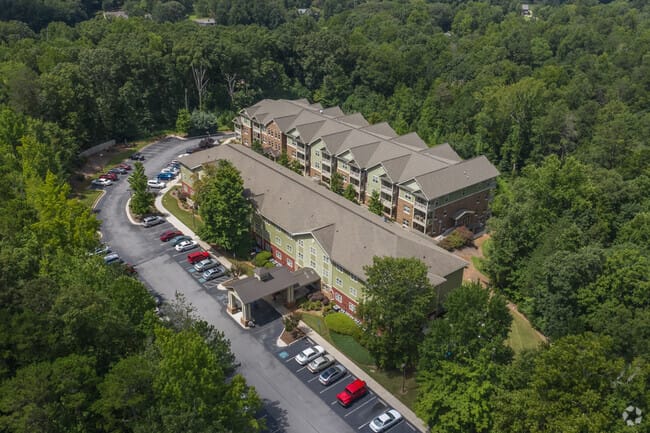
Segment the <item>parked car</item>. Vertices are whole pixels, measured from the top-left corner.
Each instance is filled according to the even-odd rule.
[[[117,167],[112,168],[109,170],[108,170],[109,172],[122,175],[127,174],[127,170],[121,167],[117,166]]]
[[[376,417],[370,422],[369,426],[372,431],[376,433],[381,433],[386,431],[401,421],[403,417],[397,410],[390,409]]]
[[[90,255],[104,255],[104,256],[109,254],[112,252],[111,247],[105,244],[102,244],[102,245],[96,248]]]
[[[121,163],[117,166],[129,171],[132,170],[132,166],[130,164],[126,163]]]
[[[190,264],[194,264],[203,260],[210,258],[210,254],[206,251],[196,251],[198,252],[193,252],[189,254],[188,253],[187,259]]]
[[[144,155],[143,155],[139,152],[133,153],[130,157],[131,160],[140,161],[144,161],[145,159]]]
[[[158,180],[164,181],[168,181],[173,179],[175,176],[171,173],[166,173],[162,172],[157,175]]]
[[[167,230],[161,234],[159,238],[161,242],[166,242],[178,236],[180,236],[184,234],[180,231],[176,230]]]
[[[325,350],[319,344],[314,346],[306,349],[299,353],[295,358],[296,362],[301,365],[305,365],[318,357],[323,354],[324,354]]]
[[[180,252],[190,250],[197,247],[198,246],[197,242],[196,242],[192,240],[186,240],[181,242],[175,246],[176,251]]]
[[[326,368],[330,366],[335,362],[335,358],[328,354],[319,357],[310,362],[307,367],[310,372],[315,373],[319,372]]]
[[[178,174],[179,171],[180,170],[174,167],[168,167],[170,166],[163,168],[161,171],[161,173],[170,173],[175,176]]]
[[[161,181],[157,179],[149,179],[147,182],[147,186],[151,188],[160,189],[164,188],[166,187],[166,183]]]
[[[367,387],[365,381],[357,378],[352,382],[346,386],[344,390],[336,396],[337,400],[342,406],[347,407],[351,405],[355,401],[363,396],[367,393]]]
[[[347,371],[342,365],[338,364],[328,368],[321,373],[319,377],[319,382],[323,385],[327,386],[335,382],[341,378],[344,377]]]
[[[207,259],[202,260],[195,264],[194,265],[194,269],[198,272],[203,272],[221,265],[217,260],[211,258],[207,258]]]
[[[119,262],[123,262],[117,253],[112,253],[105,256],[104,259],[105,264],[110,264]]]
[[[99,177],[101,178],[95,179],[91,182],[92,185],[97,186],[108,186],[112,185],[112,181],[110,179]]]
[[[223,266],[219,266],[207,270],[203,272],[202,277],[207,281],[220,277],[224,275],[225,275],[225,269]]]
[[[191,240],[191,237],[190,237],[186,235],[182,235],[171,239],[169,242],[175,247],[176,246],[182,242],[184,241]]]
[[[116,181],[119,179],[117,175],[118,174],[108,172],[104,174],[99,176],[99,178],[110,179],[108,180]]]
[[[143,226],[148,228],[157,225],[164,223],[165,221],[162,217],[156,216],[148,216],[143,219]]]

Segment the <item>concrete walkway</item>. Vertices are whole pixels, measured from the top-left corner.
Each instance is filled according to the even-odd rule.
[[[198,243],[200,247],[209,252],[228,269],[232,269],[232,264],[228,259],[214,251],[209,244],[203,241],[188,227],[165,208],[162,202],[163,196],[174,186],[178,184],[178,178],[173,181],[168,183],[166,187],[160,190],[160,193],[156,196],[154,204],[157,210],[165,215],[166,220],[175,227],[186,235],[189,236]],[[127,210],[127,214],[129,214],[128,209]]]
[[[311,339],[317,344],[321,346],[347,368],[351,373],[365,381],[370,388],[383,400],[389,405],[397,410],[412,424],[418,429],[424,432],[428,431],[426,424],[416,416],[414,412],[382,386],[367,373],[347,357],[317,332],[313,330],[303,322],[301,320],[298,327],[304,332],[307,337]]]
[[[414,412],[388,391],[318,333],[314,331],[301,321],[299,326],[305,335],[321,346],[343,364],[351,373],[365,381],[372,390],[384,401],[390,406],[399,411],[404,417],[408,421],[421,431],[428,431],[426,424],[416,416]],[[225,266],[230,269],[232,265],[225,257],[219,255],[206,243],[200,240],[194,232],[166,209],[162,203],[162,199],[165,193],[178,183],[177,179],[162,189],[155,199],[155,206],[161,213],[165,214],[167,221],[181,231],[186,235],[191,237],[198,242],[201,247],[212,254]],[[282,316],[287,314],[288,310],[282,306],[272,302],[271,303]],[[137,223],[131,218],[127,202],[127,214],[132,223]]]

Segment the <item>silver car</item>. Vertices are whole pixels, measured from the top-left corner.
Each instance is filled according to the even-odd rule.
[[[225,270],[222,266],[218,266],[207,270],[203,272],[202,277],[207,281],[220,277],[224,275],[225,275]]]
[[[315,373],[319,372],[326,368],[330,366],[335,362],[335,358],[328,354],[319,357],[310,362],[307,367],[310,372]]]
[[[341,378],[344,377],[347,371],[342,365],[338,364],[336,366],[330,367],[321,373],[319,377],[319,382],[323,385],[327,386],[335,382]]]
[[[317,345],[306,349],[299,353],[295,358],[296,362],[300,365],[305,365],[307,364],[321,355],[326,351],[321,346]]]
[[[402,415],[397,411],[393,409],[390,409],[376,417],[369,423],[369,427],[373,432],[378,433],[384,432],[391,428],[402,420]]]
[[[195,270],[199,272],[207,271],[207,270],[220,266],[220,263],[214,259],[210,258],[209,258],[202,260],[194,265]]]

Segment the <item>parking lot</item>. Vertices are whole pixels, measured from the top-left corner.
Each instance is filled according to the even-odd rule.
[[[371,388],[367,394],[357,400],[349,407],[345,408],[338,403],[336,397],[349,383],[357,378],[348,372],[345,376],[330,386],[324,386],[318,381],[319,373],[314,374],[309,371],[306,366],[301,366],[295,361],[294,357],[303,350],[316,344],[308,338],[303,339],[289,346],[276,350],[275,355],[289,370],[322,400],[338,415],[348,424],[358,432],[372,432],[368,425],[372,419],[390,408]],[[408,421],[404,420],[387,431],[394,433],[412,433],[418,431]]]

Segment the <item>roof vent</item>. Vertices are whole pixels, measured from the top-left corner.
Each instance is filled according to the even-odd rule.
[[[272,277],[268,269],[264,268],[256,268],[254,273],[256,278],[261,281],[267,281],[271,279]]]

